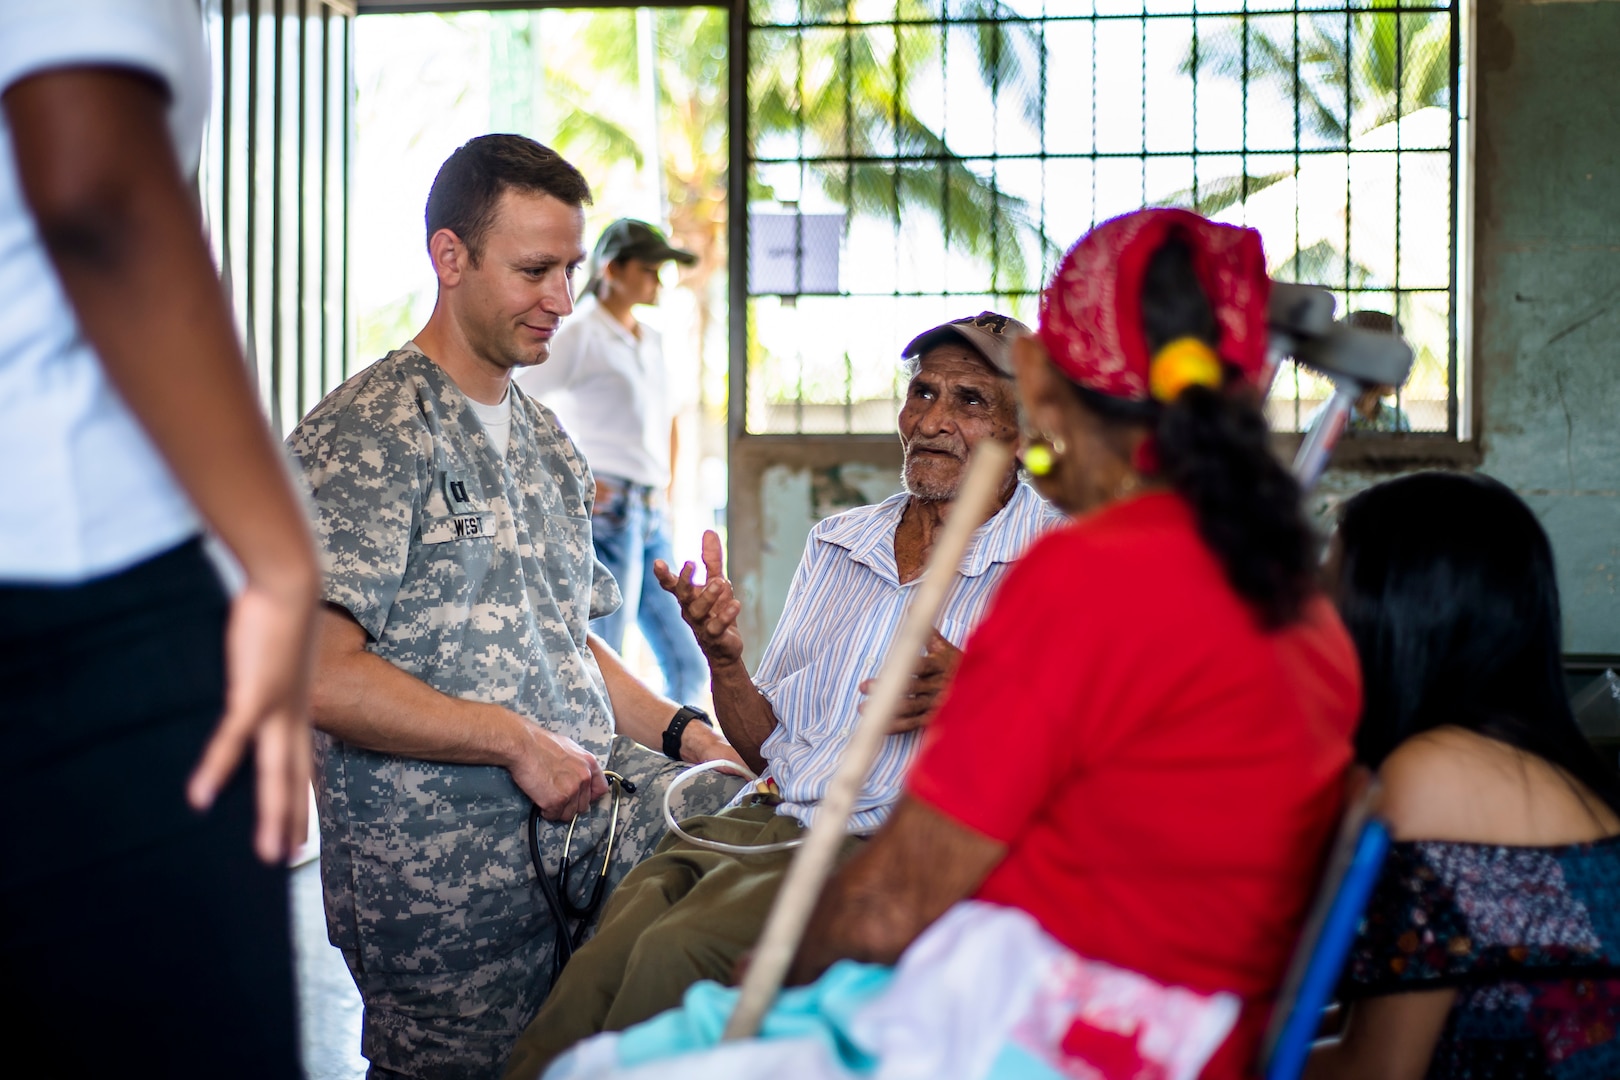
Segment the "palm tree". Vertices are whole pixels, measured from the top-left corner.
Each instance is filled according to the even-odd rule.
[[[886,34],[869,31],[834,35],[758,34],[750,58],[750,137],[756,147],[776,135],[805,141],[850,164],[810,162],[810,173],[828,197],[847,206],[850,213],[898,220],[903,212],[923,212],[937,220],[946,239],[990,265],[990,291],[1019,290],[1029,286],[1032,273],[1021,242],[1007,242],[1007,235],[1032,238],[1043,252],[1053,248],[1034,222],[1027,202],[1001,191],[954,152],[945,139],[918,116],[911,97],[919,78],[939,60],[943,39],[938,33]],[[970,0],[952,11],[965,24],[951,27],[952,40],[969,45],[981,80],[1035,127],[1043,123],[1040,81],[1044,45],[1029,23],[996,21],[1012,13],[1000,0]],[[921,0],[896,0],[896,20],[937,19],[937,13]],[[816,5],[841,13],[844,0],[817,0]],[[807,3],[806,21],[819,16]]]
[[[1224,21],[1214,34],[1202,35],[1195,55],[1189,53],[1180,66],[1183,74],[1211,75],[1244,84],[1245,92],[1264,87],[1286,102],[1298,102],[1298,131],[1301,145],[1348,150],[1353,140],[1425,108],[1451,106],[1451,11],[1396,13],[1397,0],[1372,0],[1371,9],[1354,13],[1304,13],[1297,15],[1297,56],[1294,33],[1275,33],[1238,16]],[[1318,242],[1292,254],[1273,274],[1288,280],[1341,282],[1349,290],[1368,286],[1376,275],[1330,242]],[[1205,214],[1217,214],[1294,175],[1290,167],[1282,171],[1225,177],[1179,193],[1176,200]],[[1442,393],[1446,382],[1446,327],[1415,310],[1406,327],[1418,354],[1409,386],[1424,386],[1428,394]]]
[[[1449,106],[1451,87],[1451,13],[1443,11],[1404,14],[1376,9],[1397,7],[1398,0],[1372,0],[1372,10],[1346,15],[1338,13],[1299,14],[1297,61],[1294,40],[1255,26],[1241,16],[1230,17],[1183,59],[1180,69],[1183,74],[1213,75],[1253,86],[1269,86],[1285,101],[1298,101],[1300,140],[1314,145],[1348,148],[1352,139],[1423,108]],[[1233,176],[1200,185],[1194,202],[1191,190],[1179,193],[1179,200],[1205,214],[1214,214],[1293,174],[1291,169],[1267,174]]]
[[[855,161],[848,166],[809,162],[812,182],[854,214],[898,220],[902,213],[922,212],[936,219],[948,241],[989,265],[992,291],[1028,289],[1041,267],[1028,264],[1026,241],[1044,254],[1055,250],[1036,225],[1026,201],[1003,192],[951,150],[946,140],[917,115],[911,99],[915,83],[940,54],[940,35],[913,35],[902,52],[896,36],[855,30],[844,34],[755,34],[750,57],[749,131],[732,133],[756,146],[776,138],[805,139]],[[663,178],[673,241],[699,255],[698,264],[682,271],[681,282],[696,295],[700,349],[713,321],[715,278],[727,263],[726,239],[728,151],[726,86],[727,14],[718,8],[691,8],[654,11],[654,71],[643,72],[634,47],[636,14],[628,9],[592,13],[571,54],[561,59],[546,51],[541,77],[550,106],[544,125],[546,139],[564,153],[606,168],[623,160],[643,163],[634,123],[605,114],[590,85],[611,80],[630,86],[650,77],[656,82]],[[1040,35],[1023,22],[1003,24],[993,20],[1011,12],[1000,0],[968,0],[956,18],[985,20],[952,27],[970,50],[981,78],[1031,124],[1041,123],[1040,72],[1043,59]],[[535,63],[528,16],[507,16],[496,31],[512,38],[493,58],[495,63]],[[804,21],[843,16],[846,0],[805,0]],[[897,0],[897,19],[938,18],[922,0]],[[751,196],[770,199],[775,193],[755,179]]]

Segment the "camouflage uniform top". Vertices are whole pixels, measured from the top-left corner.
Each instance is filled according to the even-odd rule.
[[[327,601],[347,609],[370,636],[367,649],[448,696],[500,704],[578,743],[606,763],[614,725],[600,672],[586,643],[587,621],[618,608],[618,586],[594,556],[589,515],[594,486],[587,464],[550,412],[514,386],[510,442],[503,462],[460,389],[411,342],[339,386],[288,437],[309,490]],[[318,734],[317,760],[323,874],[330,938],[372,969],[426,972],[469,968],[547,925],[523,834],[530,802],[503,768],[430,762],[367,751]]]

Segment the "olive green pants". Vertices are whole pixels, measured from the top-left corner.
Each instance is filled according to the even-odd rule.
[[[604,1030],[621,1030],[679,1005],[688,986],[707,978],[730,984],[734,964],[756,943],[794,851],[738,856],[699,847],[668,834],[653,854],[629,873],[612,894],[595,933],[566,966],[538,1014],[522,1034],[505,1073],[506,1080],[535,1080],[556,1057],[581,1040]],[[771,806],[744,806],[683,821],[682,828],[694,836],[736,845],[763,845],[799,837],[804,831],[795,819],[777,814]],[[846,840],[840,859],[852,854],[859,840]]]

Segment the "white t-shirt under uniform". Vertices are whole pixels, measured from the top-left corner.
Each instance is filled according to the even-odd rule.
[[[495,452],[504,460],[509,446],[512,418],[512,397],[509,389],[496,405],[487,405],[468,398],[468,404],[481,423]]]
[[[24,200],[8,124],[0,110],[0,456],[12,476],[12,493],[0,501],[0,582],[71,583],[120,570],[168,548],[200,530],[196,515],[151,443],[110,383],[78,324]],[[167,88],[169,126],[183,175],[195,174],[210,104],[209,65],[197,0],[0,0],[0,95],[25,78],[54,69],[95,66],[131,69],[151,77]]]
[[[660,334],[643,322],[638,339],[592,298],[587,296],[564,323],[553,341],[550,357],[544,363],[518,371],[514,377],[522,389],[554,411],[566,432],[577,442],[594,474],[658,488],[666,488],[670,479],[670,439],[672,418]]]

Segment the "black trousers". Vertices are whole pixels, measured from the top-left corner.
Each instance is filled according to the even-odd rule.
[[[29,1076],[290,1077],[300,1076],[287,870],[258,863],[251,846],[255,810],[251,760],[245,763],[205,816],[185,804],[185,784],[223,710],[226,595],[196,540],[112,576],[69,587],[0,585],[0,1062],[26,1063]]]

